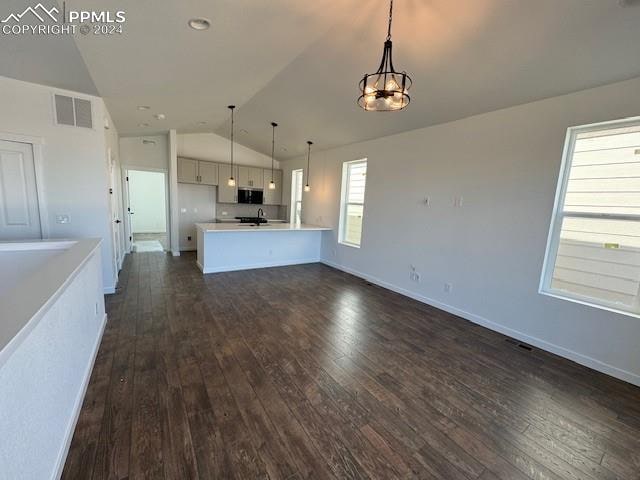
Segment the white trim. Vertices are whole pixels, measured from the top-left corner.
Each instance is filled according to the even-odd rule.
[[[104,287],[103,289],[103,293],[106,295],[115,294],[116,292],[116,288],[115,286],[111,286],[109,287]]]
[[[462,318],[495,331],[568,359],[592,369],[606,374],[640,387],[640,375],[614,366],[593,358],[510,328],[480,316],[443,303],[425,296],[420,295],[377,278],[324,259],[320,262],[329,266],[366,280],[377,285]]]
[[[74,404],[73,413],[73,417],[67,427],[65,435],[65,440],[59,453],[55,468],[52,476],[52,480],[57,480],[61,478],[66,460],[70,447],[73,436],[81,410],[95,362],[104,332],[107,321],[107,314],[105,313],[100,327],[100,331],[93,348],[91,359],[85,371],[80,391]]]
[[[225,267],[209,268],[205,267],[198,261],[196,261],[197,266],[204,274],[225,272],[256,269],[265,268],[287,266],[314,263],[322,262],[317,256],[312,258],[300,259],[297,260],[283,261],[265,262],[247,265],[223,266]]]
[[[10,132],[0,131],[0,140],[10,141],[14,142],[30,144],[35,145],[45,145],[45,140],[43,137],[12,133]]]

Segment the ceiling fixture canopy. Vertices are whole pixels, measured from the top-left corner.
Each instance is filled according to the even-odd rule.
[[[273,122],[271,123],[272,129],[272,141],[271,164],[271,180],[269,183],[268,187],[271,191],[276,189],[276,185],[273,178],[274,176],[274,164],[275,142],[275,129],[278,125],[277,123]]]
[[[311,189],[309,182],[310,172],[310,157],[311,145],[314,143],[310,141],[307,141],[308,147],[308,156],[307,161],[308,159],[307,166],[307,180],[303,190],[308,193]]]
[[[371,74],[365,74],[359,85],[360,95],[357,102],[365,111],[395,111],[404,109],[410,102],[408,91],[412,84],[412,80],[406,72],[397,72],[394,68],[392,58],[392,51],[391,30],[392,22],[393,0],[390,3],[388,26],[388,31],[381,62],[376,72]]]
[[[230,145],[230,177],[228,180],[228,186],[232,187],[236,186],[236,181],[233,175],[233,158],[234,136],[234,111],[235,107],[233,104],[228,106],[231,112],[231,122]]]

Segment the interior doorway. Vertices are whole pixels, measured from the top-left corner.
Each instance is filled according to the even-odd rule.
[[[169,243],[168,224],[168,188],[166,171],[133,169],[125,169],[126,219],[125,226],[128,242],[128,250],[134,252],[160,252],[167,251]]]

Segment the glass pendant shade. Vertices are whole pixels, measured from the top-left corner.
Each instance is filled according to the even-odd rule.
[[[276,185],[274,181],[272,179],[269,183],[268,187],[270,190],[274,190],[276,189]]]
[[[376,73],[365,74],[359,84],[360,95],[358,99],[359,106],[367,111],[396,111],[404,109],[410,102],[408,91],[413,83],[410,77],[406,72],[397,72],[393,66],[392,53],[391,28],[392,18],[393,0],[391,0],[389,15],[388,34],[384,46],[382,59]]]
[[[232,177],[230,177],[227,182],[230,187],[236,186],[236,182],[234,178]]]
[[[312,189],[311,188],[307,183],[304,187],[304,191],[307,192],[308,192]]]

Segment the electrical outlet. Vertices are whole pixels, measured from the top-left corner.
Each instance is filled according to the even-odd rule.
[[[69,224],[70,222],[70,216],[67,214],[56,214],[56,223],[59,224]]]
[[[425,199],[425,204],[426,206],[430,206],[431,204],[431,200],[430,196],[426,196]]]
[[[447,293],[451,293],[453,288],[452,284],[450,283],[445,283],[444,286],[444,292]]]
[[[454,207],[462,207],[463,205],[463,197],[461,196],[456,196],[458,197],[454,197],[454,204],[453,202]]]

